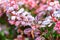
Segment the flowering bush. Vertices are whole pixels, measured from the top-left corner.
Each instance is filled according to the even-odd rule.
[[[58,0],[0,0],[0,25],[1,23],[0,30],[0,36],[1,40],[60,40],[59,38],[60,36],[60,5]]]

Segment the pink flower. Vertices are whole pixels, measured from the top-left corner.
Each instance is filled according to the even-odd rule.
[[[15,24],[15,26],[19,26],[20,22],[21,21],[16,21]]]
[[[10,4],[13,5],[15,4],[15,1],[10,1]]]
[[[35,39],[36,40],[45,40],[45,38],[40,36]]]
[[[41,3],[46,3],[47,0],[40,0],[43,2]]]
[[[34,0],[23,0],[23,1],[25,4],[26,5],[31,9],[36,7],[36,6],[38,2]]]
[[[33,9],[36,5],[37,4],[33,1],[30,1],[32,2],[29,2],[29,4]]]
[[[9,20],[9,23],[12,25],[16,24],[15,23],[15,21]]]
[[[23,0],[23,1],[26,5],[28,2],[28,0]]]
[[[58,31],[56,32],[59,33],[60,33],[60,21],[58,21],[55,25],[54,30]]]
[[[50,2],[49,4],[50,6],[54,6],[54,2]]]
[[[14,9],[18,10],[19,8],[19,7],[16,3],[14,6],[13,4]]]
[[[25,32],[23,33],[28,34],[33,30],[31,28],[28,28],[23,31]]]
[[[38,6],[40,7],[35,10],[37,11],[35,12],[40,13],[40,11],[43,11],[47,9],[48,5],[39,4],[41,5]]]

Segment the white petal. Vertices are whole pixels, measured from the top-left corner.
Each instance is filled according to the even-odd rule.
[[[47,27],[45,25],[41,25],[40,27]]]
[[[13,7],[9,7],[8,11],[9,10],[11,11],[15,9]]]
[[[22,8],[16,13],[19,14],[21,13],[24,12],[24,8]]]
[[[49,6],[47,9],[48,11],[49,9],[49,11],[53,9],[53,8]]]
[[[30,12],[25,11],[25,12],[21,14],[25,16],[31,13],[28,13]]]
[[[16,16],[11,16],[11,20],[15,20],[16,18]]]

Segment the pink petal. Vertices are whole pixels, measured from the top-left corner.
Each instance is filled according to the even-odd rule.
[[[20,22],[21,21],[16,21],[15,24],[15,26],[19,26]]]
[[[15,24],[15,21],[9,20],[9,22],[11,25]]]

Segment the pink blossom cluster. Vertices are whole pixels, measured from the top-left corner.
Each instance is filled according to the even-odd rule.
[[[60,20],[59,22],[60,14],[60,6],[59,1],[50,0],[46,1],[48,0],[1,0],[0,3],[0,16],[2,16],[2,14],[6,13],[6,16],[9,18],[7,18],[9,23],[12,25],[14,25],[18,27],[19,26],[23,25],[24,26],[28,25],[31,26],[32,29],[35,30],[37,29],[35,28],[46,27],[47,24],[49,27],[53,24],[54,21],[56,23],[54,29],[55,30],[58,32],[60,32],[60,27],[59,29],[60,25]],[[24,10],[26,9],[30,10],[32,9],[36,9],[31,11],[33,11],[34,12],[32,13],[37,15],[35,17],[31,15],[32,12],[30,11]],[[46,15],[45,19],[43,16],[45,16]],[[24,7],[23,8],[23,6],[24,6]]]
[[[26,6],[30,7],[30,9],[33,8],[35,8],[39,2],[39,0],[23,0],[23,2],[24,2]]]
[[[14,11],[11,13],[15,15],[11,15],[11,16],[8,14],[7,13],[8,17],[9,23],[13,25],[19,26],[20,25],[25,25],[23,26],[30,25],[31,27],[32,22],[33,24],[34,19],[33,15],[32,17],[30,13],[24,10],[24,8],[21,8],[18,12],[14,13],[16,12]]]

